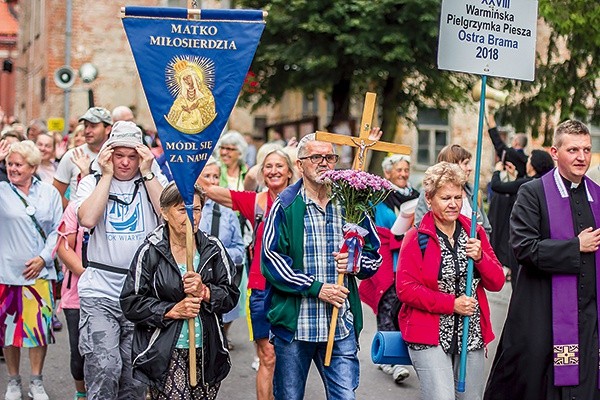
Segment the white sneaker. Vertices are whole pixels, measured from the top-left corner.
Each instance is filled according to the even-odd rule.
[[[5,400],[21,400],[22,398],[22,387],[21,382],[15,379],[10,379],[8,383],[8,384],[5,396]]]
[[[260,363],[260,361],[258,357],[255,357],[254,360],[251,365],[251,368],[255,370],[256,371],[258,371]]]
[[[392,374],[393,380],[394,378],[395,383],[399,384],[407,378],[408,378],[410,374],[408,369],[400,365],[394,365],[394,370]]]
[[[385,373],[389,375],[392,375],[394,371],[394,366],[392,365],[385,364],[383,365],[379,365],[379,367],[378,368],[382,370]]]
[[[30,382],[28,396],[34,400],[49,400],[49,398],[44,389],[42,380],[37,379]]]

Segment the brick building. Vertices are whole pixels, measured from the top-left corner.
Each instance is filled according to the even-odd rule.
[[[17,47],[17,41],[19,28],[17,18],[17,3],[13,2],[0,2],[0,63],[2,66],[0,70],[0,108],[8,115],[13,115],[14,111],[15,97],[15,88],[16,74],[14,66],[14,59],[18,56]]]

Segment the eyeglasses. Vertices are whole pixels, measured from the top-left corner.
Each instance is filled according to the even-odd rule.
[[[229,151],[234,152],[232,151],[236,151],[239,150],[235,147],[220,146],[220,150],[225,151]]]
[[[303,160],[310,159],[310,161],[314,164],[319,164],[324,160],[329,164],[336,164],[339,160],[339,155],[335,154],[319,155],[321,154],[315,154],[308,156],[304,157],[300,157],[297,159]]]

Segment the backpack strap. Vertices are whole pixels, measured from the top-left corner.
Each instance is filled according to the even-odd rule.
[[[213,207],[212,214],[211,231],[211,235],[217,237],[218,239],[219,235],[220,220],[221,214],[220,207],[218,203],[214,202]]]
[[[160,223],[160,218],[156,212],[154,208],[153,204],[146,186],[146,182],[143,178],[139,178],[139,179],[135,181],[136,185],[136,189],[133,195],[137,195],[137,191],[140,184],[142,184],[152,211],[155,216],[157,224],[158,226]],[[94,176],[96,180],[96,186],[100,180],[102,175],[98,172],[94,172]],[[117,197],[113,195],[109,195],[109,199],[111,199],[114,201],[121,202]],[[93,229],[90,232],[91,235],[93,233]]]
[[[427,234],[420,232],[418,232],[418,240],[419,246],[421,250],[422,256],[423,257],[429,240],[429,236]]]
[[[261,192],[256,195],[255,202],[255,208],[253,225],[252,240],[249,246],[253,251],[248,252],[250,262],[253,257],[254,247],[256,242],[256,238],[257,230],[259,225],[263,220],[266,212],[268,197],[268,192]]]
[[[255,213],[254,211],[255,219],[253,227],[255,233],[261,221],[264,219],[264,215],[266,212],[268,196],[268,192],[261,192],[257,194],[255,201]],[[253,238],[254,243],[255,238]]]

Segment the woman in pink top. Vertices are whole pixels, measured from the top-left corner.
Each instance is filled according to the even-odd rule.
[[[84,382],[83,365],[83,358],[78,350],[80,308],[77,283],[84,270],[81,258],[81,252],[85,229],[78,224],[75,209],[75,203],[70,203],[65,210],[57,230],[59,235],[55,251],[63,263],[63,269],[64,277],[61,290],[62,296],[60,305],[65,315],[68,331],[71,356],[70,357],[70,368],[75,384],[76,390],[75,399],[86,399],[86,390]]]

